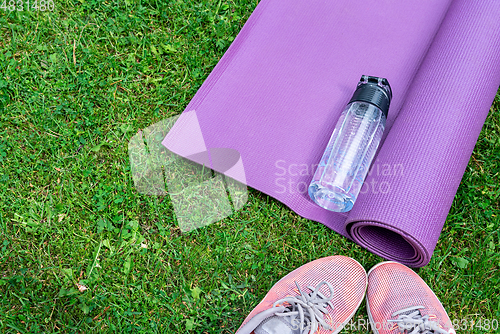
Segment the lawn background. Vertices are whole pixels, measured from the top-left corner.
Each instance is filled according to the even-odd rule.
[[[318,223],[303,219],[278,202],[259,192],[251,190],[248,203],[237,213],[219,222],[187,234],[181,234],[174,219],[168,197],[140,195],[134,188],[130,173],[127,150],[128,141],[137,131],[161,120],[181,113],[235,37],[255,7],[258,1],[76,1],[56,0],[54,12],[0,10],[0,333],[85,333],[98,332],[135,333],[234,333],[249,312],[279,278],[300,265],[323,256],[338,254],[354,257],[368,269],[382,259],[370,253]],[[475,321],[473,332],[487,333],[485,320],[500,319],[500,257],[498,253],[500,245],[500,99],[498,94],[470,161],[430,264],[417,271],[436,293],[446,307],[452,319]],[[355,317],[366,318],[364,303]],[[88,288],[82,292],[78,291],[78,283]]]

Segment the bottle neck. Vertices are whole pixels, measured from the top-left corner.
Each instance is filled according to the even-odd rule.
[[[358,86],[351,99],[348,103],[357,102],[364,102],[372,104],[379,108],[382,112],[386,118],[387,118],[390,101],[390,99],[386,91],[381,87],[375,84],[370,83],[366,83]]]

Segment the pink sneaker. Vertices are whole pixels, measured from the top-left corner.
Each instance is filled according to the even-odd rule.
[[[399,263],[390,261],[379,263],[368,272],[368,288],[366,298],[367,310],[373,332],[377,334],[394,334],[398,333],[419,334],[456,334],[451,322],[444,308],[434,293],[422,279],[411,269]]]
[[[340,332],[354,315],[364,297],[367,285],[367,275],[363,267],[356,260],[343,256],[330,256],[310,262],[296,269],[284,277],[275,284],[260,303],[250,313],[236,333],[245,334],[331,334]]]

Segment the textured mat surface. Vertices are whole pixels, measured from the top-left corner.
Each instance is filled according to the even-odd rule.
[[[200,128],[205,148],[228,148],[238,151],[246,173],[239,180],[281,201],[302,216],[322,223],[357,242],[376,254],[414,267],[426,265],[430,259],[466,166],[500,82],[500,2],[492,0],[482,2],[427,0],[416,3],[377,0],[335,1],[262,0],[233,43],[185,110],[194,122],[179,121],[162,142],[168,149],[183,156],[196,156],[197,151],[191,142],[193,128]],[[307,187],[342,109],[349,100],[362,74],[387,77],[394,93],[383,143],[363,189],[352,211],[346,214],[333,213],[316,206],[307,196]],[[229,176],[239,179],[241,174],[228,172]]]

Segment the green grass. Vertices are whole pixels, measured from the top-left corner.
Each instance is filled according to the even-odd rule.
[[[368,269],[381,259],[319,224],[300,217],[278,202],[251,189],[248,203],[238,213],[205,228],[182,234],[173,218],[172,207],[167,197],[140,195],[135,189],[131,176],[127,150],[128,141],[137,131],[182,111],[230,44],[256,5],[257,0],[185,1],[60,1],[55,2],[55,12],[0,12],[0,333],[89,333],[93,332],[140,333],[233,333],[249,312],[279,278],[298,266],[320,257],[336,254],[352,256]],[[500,103],[497,97],[478,141],[430,265],[418,271],[445,305],[452,319],[500,319],[500,234]],[[356,315],[366,319],[364,304]],[[77,284],[87,286],[87,290],[80,292]]]

